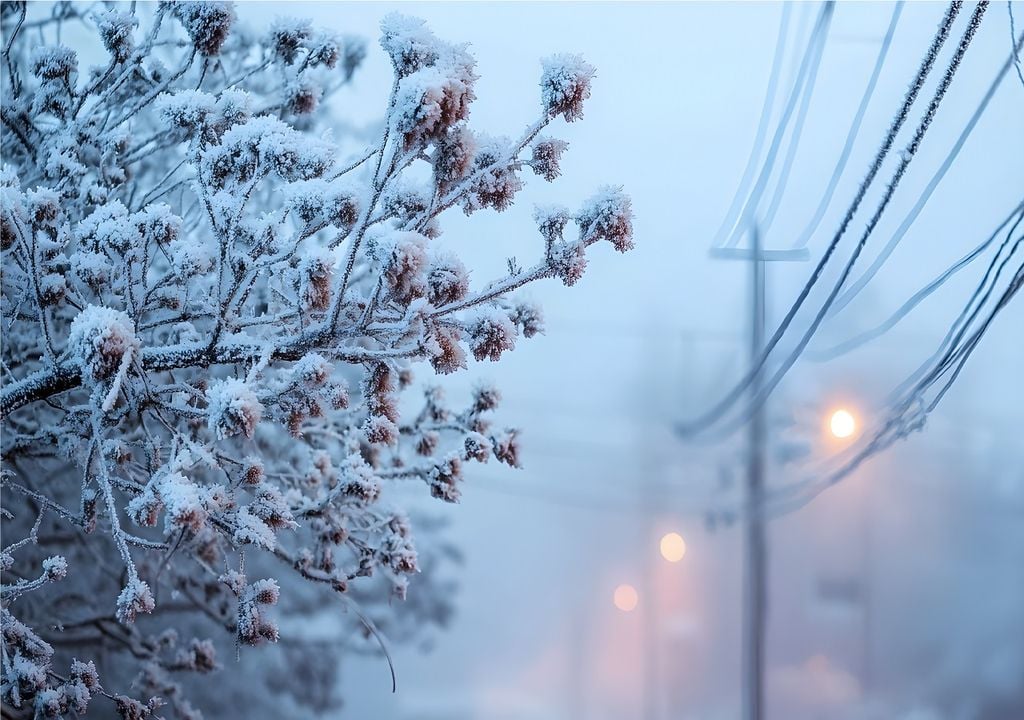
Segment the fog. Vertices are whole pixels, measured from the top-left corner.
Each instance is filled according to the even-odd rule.
[[[445,217],[445,242],[457,247],[477,283],[503,272],[507,257],[531,258],[538,246],[531,217],[534,203],[578,204],[601,184],[622,185],[634,201],[636,250],[620,257],[605,245],[590,253],[588,273],[572,292],[549,280],[529,292],[545,309],[546,334],[521,343],[501,364],[471,363],[469,372],[443,384],[451,397],[465,397],[477,379],[490,378],[504,391],[500,422],[523,429],[523,470],[490,463],[469,473],[460,505],[442,507],[413,487],[401,499],[449,522],[445,537],[461,552],[455,617],[427,646],[393,646],[397,693],[382,656],[355,658],[341,666],[345,718],[460,719],[736,718],[740,717],[744,484],[747,448],[745,429],[722,439],[682,438],[675,427],[705,411],[741,378],[749,363],[751,289],[749,263],[715,259],[708,253],[746,167],[759,124],[783,7],[775,3],[289,3],[286,12],[369,40],[369,54],[352,85],[331,101],[353,130],[373,138],[391,82],[391,65],[376,44],[379,20],[393,10],[422,17],[442,39],[470,42],[480,76],[471,120],[475,130],[514,136],[538,114],[540,58],[558,52],[580,53],[598,69],[584,118],[553,133],[571,143],[558,181],[529,183],[508,212]],[[768,533],[767,717],[793,720],[861,718],[940,720],[1024,718],[1024,339],[1024,304],[1018,300],[1003,311],[925,426],[796,509],[772,513]],[[809,347],[822,350],[878,325],[920,288],[992,233],[1024,196],[1024,84],[1010,71],[950,169],[883,268],[849,306],[825,322]],[[830,362],[801,358],[768,402],[768,489],[814,479],[848,445],[829,433],[830,413],[849,408],[862,438],[881,422],[888,393],[933,353],[983,273],[988,255],[960,272],[887,334]],[[892,14],[889,3],[844,3],[836,6],[816,83],[776,218],[761,240],[767,249],[791,248],[812,215],[836,163]],[[808,246],[810,260],[768,264],[766,293],[769,334],[794,301],[857,189],[945,10],[941,3],[907,3],[834,199]],[[854,275],[870,265],[921,196],[1011,51],[1007,5],[993,3],[911,167],[863,252]],[[819,7],[795,4],[769,131],[773,133]],[[675,564],[660,557],[659,539],[670,531],[685,538],[686,554]],[[255,26],[285,10],[276,2],[248,6],[244,17]],[[638,605],[625,613],[612,600],[622,583],[636,588]],[[867,221],[862,210],[837,253],[844,262]],[[808,301],[816,309],[825,297],[820,286]],[[806,311],[795,319],[798,332],[811,322]]]
[[[477,365],[448,392],[463,393],[475,377],[492,378],[505,390],[504,421],[524,429],[524,470],[489,465],[470,476],[461,505],[437,510],[450,520],[450,537],[464,552],[455,620],[429,649],[395,648],[399,692],[392,694],[383,660],[369,657],[343,667],[346,716],[407,718],[734,718],[740,709],[742,522],[707,522],[707,513],[741,493],[745,459],[744,433],[713,443],[687,442],[672,431],[676,422],[696,416],[740,378],[748,360],[749,266],[710,258],[709,247],[742,175],[758,125],[781,13],[778,4],[433,4],[403,3],[395,9],[424,18],[440,37],[471,42],[481,77],[472,121],[486,132],[514,134],[536,113],[538,59],[554,52],[580,52],[599,69],[584,119],[560,130],[570,143],[561,178],[549,187],[529,186],[509,212],[447,221],[447,240],[474,262],[474,278],[500,272],[506,256],[529,253],[533,202],[576,204],[598,184],[622,184],[634,199],[637,250],[619,259],[603,248],[575,293],[550,282],[533,292],[546,311],[547,333],[520,346],[501,366]],[[796,511],[770,522],[766,688],[770,718],[1008,718],[1024,714],[1024,454],[1020,443],[1024,313],[1018,302],[1002,315],[925,428]],[[850,306],[825,324],[811,348],[837,343],[881,322],[916,290],[989,234],[1022,197],[1024,89],[1011,71],[948,173],[885,266]],[[769,402],[769,487],[798,479],[803,470],[778,461],[790,446],[825,457],[842,449],[827,431],[828,412],[843,405],[869,428],[889,391],[934,350],[983,270],[972,264],[881,339],[826,364],[801,360]],[[888,3],[837,6],[786,191],[764,246],[789,248],[815,208],[844,140],[892,12]],[[1007,56],[1011,42],[1005,5],[993,5],[922,148],[857,267],[867,267],[920,195]],[[905,10],[838,191],[808,249],[816,261],[852,196],[943,13],[942,4],[912,3]],[[369,126],[387,94],[389,66],[376,48],[339,110]],[[289,6],[289,12],[372,38],[388,4],[320,4]],[[812,262],[772,263],[767,274],[768,328],[773,329],[810,272]],[[794,5],[776,116],[818,9]],[[687,552],[675,565],[658,556],[658,538],[671,530],[685,537]],[[632,613],[615,609],[612,592],[621,582],[636,586],[640,602]]]

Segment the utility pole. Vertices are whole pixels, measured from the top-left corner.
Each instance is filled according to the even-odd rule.
[[[768,550],[764,507],[766,464],[766,402],[753,408],[748,431],[748,466],[745,504],[745,534],[742,672],[744,720],[764,720],[764,664],[766,639]],[[765,325],[766,281],[765,262],[807,260],[809,254],[806,249],[784,250],[763,250],[759,230],[755,223],[752,229],[752,248],[712,248],[711,255],[715,259],[744,260],[751,263],[751,299],[752,303],[750,356],[754,375],[750,390],[752,400],[760,396],[763,380],[763,369],[759,362],[764,345]]]
[[[642,716],[643,720],[659,720],[661,699],[661,679],[660,656],[661,634],[662,630],[659,609],[659,596],[656,578],[654,551],[655,542],[652,542],[652,514],[646,514],[642,531],[643,542],[643,559],[642,593],[640,605],[642,626],[643,668],[643,701]],[[654,490],[653,484],[645,484],[649,490]]]
[[[659,533],[663,530],[660,525],[661,514],[655,509],[664,507],[665,491],[662,478],[655,479],[655,467],[649,466],[644,469],[644,480],[639,486],[643,503],[650,503],[641,517],[642,561],[641,594],[639,608],[641,612],[643,660],[643,699],[640,717],[644,720],[661,720],[663,680],[661,662],[663,623],[661,615],[661,604],[662,598],[657,580],[657,568],[658,556],[657,545]]]

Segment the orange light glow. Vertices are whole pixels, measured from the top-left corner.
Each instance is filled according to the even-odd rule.
[[[855,433],[857,425],[855,418],[848,410],[842,409],[838,409],[831,415],[829,425],[831,433],[835,438],[842,439],[848,438]]]
[[[630,612],[635,609],[638,603],[638,594],[636,590],[632,585],[627,584],[623,584],[616,587],[613,597],[613,602],[618,609],[624,612]]]
[[[681,535],[674,532],[665,534],[661,539],[660,544],[660,551],[663,558],[668,561],[675,563],[681,561],[686,553],[687,547],[685,542]]]

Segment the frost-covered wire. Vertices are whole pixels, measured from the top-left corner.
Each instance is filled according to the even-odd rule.
[[[868,268],[839,295],[828,314],[830,317],[836,315],[853,300],[874,277],[909,230],[956,159],[1003,81],[1009,72],[1014,56],[1011,54],[995,77],[951,149],[893,235]],[[1024,45],[1024,32],[1017,39],[1015,48],[1018,52]]]
[[[1021,246],[1022,238],[1018,237],[1011,245],[1012,233],[1007,234],[986,269],[982,278],[960,313],[952,324],[936,350],[928,359],[893,391],[891,396],[894,400],[914,391],[910,388],[920,388],[922,383],[926,382],[934,367],[947,364],[974,320],[975,320],[994,290],[1002,272]]]
[[[937,407],[966,365],[970,357],[997,317],[1024,286],[1024,263],[1021,263],[982,321],[965,341],[948,350],[942,360],[932,365],[928,373],[898,399],[890,404],[886,417],[862,444],[839,468],[812,478],[777,489],[768,497],[761,511],[767,514],[777,515],[797,510],[826,490],[846,478],[871,458],[924,427],[928,417]],[[944,382],[931,399],[925,399],[925,393],[940,382]],[[1023,237],[1018,239],[1016,246],[1024,241]]]
[[[1011,235],[1024,219],[1024,200],[1002,222],[988,238],[950,266],[922,288],[915,293],[898,309],[884,321],[875,327],[830,348],[821,350],[808,350],[804,355],[809,359],[820,362],[828,361],[847,353],[883,335],[894,327],[924,300],[930,296],[953,276],[968,266],[985,251],[1008,224],[1014,222],[1006,236]]]
[[[802,354],[825,318],[831,306],[847,279],[860,254],[889,203],[906,171],[917,152],[932,121],[987,10],[987,4],[983,2],[977,4],[949,65],[911,139],[901,154],[899,162],[884,192],[859,241],[827,297],[795,347],[754,396],[741,414],[741,418],[764,403]],[[732,427],[740,427],[742,419]]]
[[[845,233],[889,152],[941,50],[962,7],[962,2],[954,0],[946,10],[919,68],[906,92],[900,108],[892,121],[883,141],[842,220],[838,229],[808,279],[751,369],[713,406],[695,419],[679,424],[677,428],[682,435],[696,434],[718,420],[741,399],[761,372],[775,348],[780,342],[819,279]]]
[[[1007,7],[1009,19],[1010,38],[1012,45],[1011,49],[1012,55],[1012,60],[1017,74],[1023,88],[1024,86],[1024,70],[1022,67],[1020,56],[1021,48],[1021,44],[1016,38],[1015,20],[1012,0],[1007,0]]]

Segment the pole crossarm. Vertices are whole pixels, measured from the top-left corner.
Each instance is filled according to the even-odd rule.
[[[755,250],[751,248],[725,247],[717,247],[710,250],[710,258],[721,260],[741,260],[750,261],[755,259],[764,262],[797,261],[808,261],[810,256],[807,248],[789,249],[765,249]]]

